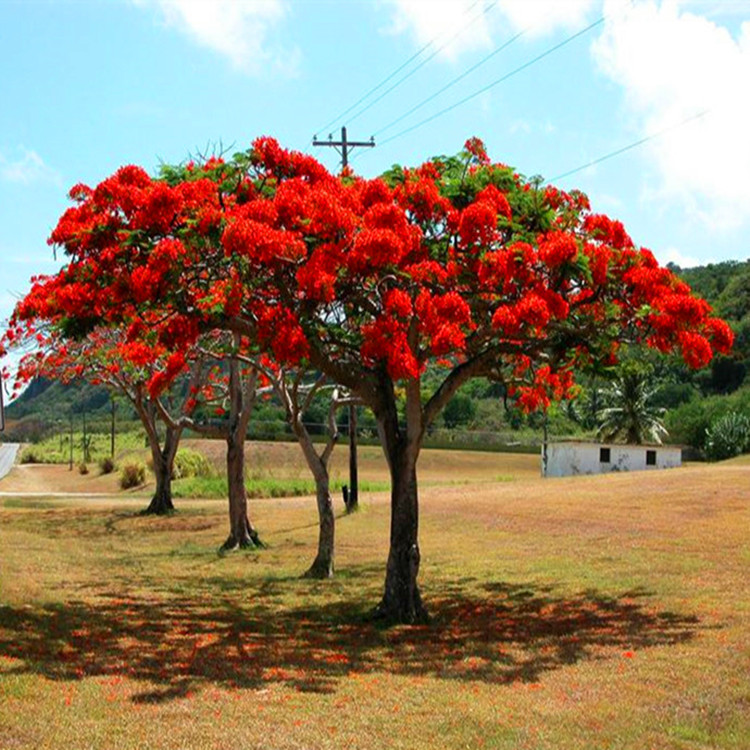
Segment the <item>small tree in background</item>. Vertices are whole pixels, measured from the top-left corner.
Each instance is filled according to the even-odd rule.
[[[650,402],[659,388],[651,384],[652,379],[648,371],[632,366],[624,368],[617,378],[603,393],[603,400],[610,405],[597,412],[600,423],[597,436],[605,442],[615,441],[622,437],[627,444],[660,443],[668,434],[663,422],[666,409],[652,406]]]
[[[144,513],[160,515],[174,510],[171,488],[174,471],[174,460],[183,430],[161,421],[159,410],[147,387],[149,380],[168,366],[169,353],[150,342],[142,340],[134,327],[96,327],[81,338],[69,335],[70,322],[64,320],[54,323],[43,317],[44,303],[30,293],[17,307],[5,337],[16,348],[34,348],[23,356],[16,372],[15,390],[38,376],[66,383],[81,379],[95,385],[102,385],[126,398],[133,407],[145,431],[151,455],[156,483],[154,494]],[[190,415],[198,403],[196,396],[205,386],[206,369],[200,359],[188,357],[189,363],[180,368],[180,374],[186,376],[187,383],[164,392],[161,397],[163,410]],[[142,332],[146,329],[139,324],[137,330]]]

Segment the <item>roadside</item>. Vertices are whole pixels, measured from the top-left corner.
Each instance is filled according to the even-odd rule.
[[[67,465],[51,464],[25,464],[17,463],[4,478],[0,478],[0,493],[16,495],[31,493],[41,493],[47,495],[60,494],[64,495],[77,494],[95,495],[110,494],[120,494],[117,473],[102,475],[95,470],[83,476],[77,470],[70,471]],[[149,488],[141,488],[145,492]]]
[[[9,473],[13,466],[20,446],[18,443],[2,443],[0,446],[0,480]]]

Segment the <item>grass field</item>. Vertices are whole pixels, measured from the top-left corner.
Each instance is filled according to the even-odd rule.
[[[252,516],[269,548],[260,552],[218,556],[215,549],[227,533],[224,505],[216,501],[180,501],[180,512],[167,518],[141,518],[142,497],[83,499],[0,497],[0,748],[262,748],[270,750],[476,748],[683,750],[750,747],[750,463],[742,460],[669,471],[549,480],[538,479],[538,457],[434,452],[423,455],[421,504],[422,590],[433,621],[426,627],[379,629],[364,618],[381,593],[387,547],[389,510],[386,493],[365,493],[362,512],[338,519],[336,579],[316,583],[298,578],[315,555],[316,513],[311,498],[252,501]],[[363,476],[374,483],[384,478],[378,455],[363,456]],[[17,470],[0,483],[0,492],[18,486]]]
[[[423,485],[501,482],[522,476],[533,477],[539,474],[539,457],[535,455],[451,451],[426,449],[420,460],[420,478]],[[291,495],[314,494],[314,482],[296,443],[248,441],[246,448],[246,482],[249,494],[254,497]],[[80,475],[76,467],[70,472],[64,459],[60,464],[19,464],[0,486],[0,492],[101,493],[119,493],[119,474],[101,475],[94,464],[88,475]],[[226,495],[225,443],[220,440],[191,439],[180,442],[184,448],[200,451],[208,458],[216,473],[214,477],[193,477],[173,482],[173,489],[177,498],[194,497],[223,499]],[[382,450],[379,446],[360,446],[358,452],[359,478],[363,491],[388,489],[388,472]],[[348,484],[348,447],[342,444],[334,451],[330,471],[332,486],[337,493],[342,484]],[[148,450],[130,437],[118,457],[118,464],[134,461],[144,463],[148,461]],[[146,497],[154,488],[153,476],[149,472],[147,484],[126,494]],[[34,447],[41,455],[43,448]]]

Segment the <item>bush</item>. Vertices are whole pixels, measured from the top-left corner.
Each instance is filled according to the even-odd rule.
[[[20,464],[33,464],[40,463],[39,457],[35,450],[30,448],[26,448],[21,454],[19,460]]]
[[[116,468],[114,459],[111,457],[105,457],[99,460],[99,470],[102,475],[111,474]]]
[[[83,475],[87,475],[89,473],[89,469],[86,463],[85,462],[81,462],[78,466],[78,468],[79,474]]]
[[[712,423],[706,434],[705,448],[707,456],[710,460],[722,460],[744,453],[750,446],[750,420],[746,415],[736,412],[730,412]]]
[[[707,433],[711,425],[721,418],[731,410],[731,404],[728,399],[720,397],[694,399],[668,411],[665,417],[665,424],[670,436],[670,442],[686,444],[703,450]]]
[[[140,486],[145,483],[146,469],[144,465],[139,463],[130,463],[123,466],[120,473],[120,485],[122,489],[128,489]]]
[[[214,473],[213,468],[205,455],[199,452],[188,448],[179,449],[175,457],[174,470],[174,478],[178,479],[194,477],[212,477]]]
[[[447,428],[451,429],[459,426],[468,424],[475,418],[477,411],[476,402],[470,397],[464,394],[458,393],[447,403],[443,412],[443,420]]]
[[[10,442],[27,443],[37,443],[41,441],[49,431],[49,425],[45,422],[38,419],[30,418],[16,422],[8,428],[5,434],[5,438]]]

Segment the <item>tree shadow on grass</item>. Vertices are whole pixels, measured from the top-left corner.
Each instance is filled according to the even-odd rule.
[[[153,688],[132,697],[135,702],[163,702],[176,699],[203,685],[257,689],[276,682],[304,692],[334,692],[340,679],[357,674],[389,673],[491,683],[537,682],[548,672],[585,660],[621,657],[649,647],[676,644],[693,638],[700,625],[696,617],[648,608],[643,590],[614,597],[591,590],[572,596],[559,595],[550,587],[495,583],[485,586],[486,597],[468,598],[460,587],[444,587],[444,597],[428,601],[434,619],[429,626],[382,628],[364,620],[364,602],[334,602],[315,608],[286,609],[262,603],[233,604],[206,596],[101,596],[102,601],[72,601],[56,607],[0,607],[0,656],[11,660],[3,671],[40,674],[51,679],[71,680],[92,676],[123,676],[150,683]]]

